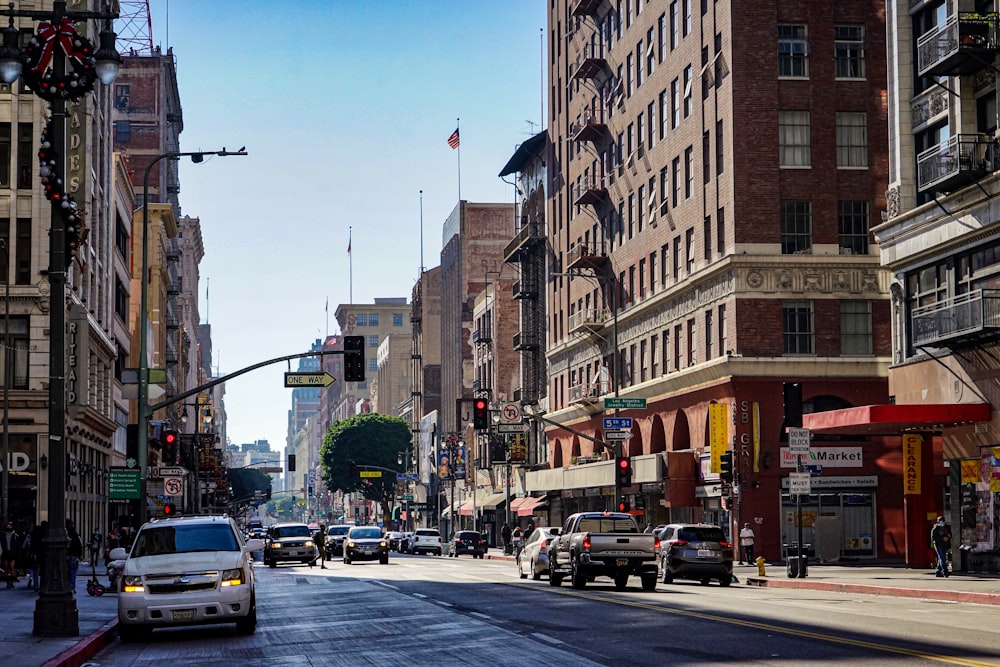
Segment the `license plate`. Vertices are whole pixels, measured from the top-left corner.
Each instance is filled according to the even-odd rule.
[[[630,564],[628,559],[617,559],[616,564],[617,562],[617,566],[622,567],[626,567]]]
[[[698,557],[711,557],[714,555],[713,554],[712,550],[706,549],[699,549],[697,552]]]
[[[194,609],[183,609],[181,610],[172,610],[172,621],[194,621],[195,611]]]

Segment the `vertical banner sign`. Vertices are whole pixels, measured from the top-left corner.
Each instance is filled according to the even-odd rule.
[[[961,484],[974,484],[980,481],[979,476],[979,460],[975,459],[961,460]]]
[[[455,449],[455,459],[452,465],[454,477],[458,480],[465,480],[467,475],[466,466],[466,449],[463,444]]]
[[[904,434],[902,438],[903,452],[904,495],[919,495],[921,491],[921,453],[922,437],[915,434]]]
[[[450,480],[452,476],[451,460],[448,451],[444,450],[439,453],[438,462],[438,476],[439,480]]]
[[[728,433],[729,409],[726,404],[709,404],[709,426],[710,448],[710,473],[717,474],[721,472],[721,454],[729,448]]]
[[[753,401],[752,408],[752,422],[753,466],[753,472],[759,472],[760,446],[760,430],[759,407],[759,403]]]

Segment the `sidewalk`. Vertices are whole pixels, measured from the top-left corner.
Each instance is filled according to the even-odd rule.
[[[977,574],[956,572],[947,578],[937,578],[933,569],[909,569],[903,566],[889,566],[809,564],[806,578],[789,578],[783,561],[766,564],[766,576],[760,577],[756,566],[734,565],[734,572],[741,585],[774,588],[792,588],[917,598],[996,605],[1000,605],[1000,574]],[[513,557],[490,551],[486,559],[514,562]]]
[[[88,596],[85,585],[91,577],[91,569],[88,565],[81,565],[76,584],[76,602],[80,635],[73,637],[37,637],[33,635],[34,616],[37,594],[26,588],[26,578],[22,577],[13,589],[4,588],[0,583],[0,646],[4,650],[3,667],[79,667],[113,639],[117,622],[117,594],[107,593],[101,597]],[[108,582],[103,564],[97,567],[98,580],[105,586]]]

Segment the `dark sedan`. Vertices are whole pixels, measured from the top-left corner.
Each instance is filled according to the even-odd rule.
[[[332,556],[342,556],[344,540],[351,526],[347,525],[334,525],[329,527],[327,531],[326,550],[326,554],[328,558]]]
[[[382,564],[389,564],[389,543],[387,538],[383,536],[380,528],[376,526],[352,526],[344,540],[343,551],[343,563],[350,564],[356,560],[378,560]]]
[[[475,558],[483,559],[487,549],[487,541],[481,533],[473,531],[460,531],[455,534],[449,550],[449,556],[456,557],[463,554],[467,554],[471,555]]]

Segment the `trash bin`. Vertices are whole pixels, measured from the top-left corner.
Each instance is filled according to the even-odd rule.
[[[807,551],[804,549],[800,560],[798,553],[798,544],[788,544],[786,548],[785,558],[786,562],[786,571],[788,578],[806,578],[808,571],[808,560]],[[807,550],[809,545],[805,545]]]

